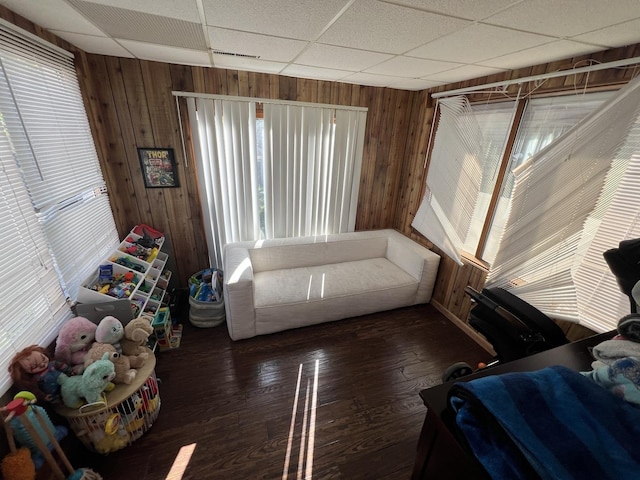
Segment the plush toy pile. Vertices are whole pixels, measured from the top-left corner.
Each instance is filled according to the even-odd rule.
[[[109,391],[116,384],[131,384],[139,369],[144,365],[149,356],[148,350],[143,347],[153,331],[148,318],[137,318],[128,323],[126,329],[119,320],[112,316],[106,316],[97,325],[84,317],[75,317],[68,320],[62,325],[56,343],[52,361],[43,348],[36,345],[25,348],[13,357],[9,369],[13,382],[19,388],[33,391],[40,401],[51,403],[62,403],[71,408],[77,408],[84,403],[91,403],[99,401],[103,391]]]

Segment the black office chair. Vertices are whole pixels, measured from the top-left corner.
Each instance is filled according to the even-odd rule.
[[[633,297],[632,292],[633,288],[640,280],[640,239],[632,239],[619,242],[618,248],[609,249],[603,253],[604,258],[611,271],[615,275],[619,287],[622,292],[629,297],[630,303],[630,313],[637,313],[638,308],[637,303]]]
[[[481,293],[470,287],[466,287],[465,292],[475,304],[471,310],[469,323],[473,328],[486,337],[493,347],[496,353],[496,357],[482,368],[518,359],[569,343],[560,327],[542,312],[528,303],[504,289],[496,287],[483,289]],[[464,362],[459,362],[450,366],[445,372],[442,377],[443,382],[459,378],[473,372],[472,368]]]

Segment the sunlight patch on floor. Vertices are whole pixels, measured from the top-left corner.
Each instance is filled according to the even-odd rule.
[[[296,480],[311,479],[313,472],[313,459],[314,455],[317,399],[318,390],[319,360],[316,360],[313,372],[313,381],[309,376],[307,378],[301,424],[298,416],[299,405],[301,401],[300,394],[304,365],[300,363],[294,398],[293,406],[283,470],[282,480],[288,479],[295,436],[299,435],[299,449],[296,473]],[[300,431],[296,432],[298,426]]]
[[[169,472],[165,478],[165,480],[181,480],[184,474],[192,456],[196,446],[196,443],[194,443],[189,445],[183,446],[178,453],[171,468]]]

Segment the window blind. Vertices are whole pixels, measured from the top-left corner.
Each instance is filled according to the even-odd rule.
[[[196,159],[199,187],[211,264],[220,266],[222,247],[231,241],[327,234],[354,230],[367,110],[323,106],[296,102],[278,103],[267,102],[263,105],[264,119],[256,119],[256,102],[246,98],[186,98]]]
[[[425,196],[411,224],[447,255],[462,265],[461,251],[470,249],[477,245],[483,219],[488,208],[489,195],[481,195],[481,189],[488,190],[486,183],[495,184],[495,173],[504,145],[508,131],[508,124],[501,135],[482,128],[467,98],[462,95],[439,100],[440,115],[427,175]],[[510,122],[512,115],[509,111],[507,116]]]
[[[3,172],[2,194],[3,208],[0,217],[1,240],[0,299],[3,315],[0,321],[3,354],[0,375],[0,389],[3,393],[10,383],[5,368],[15,352],[30,344],[49,345],[55,337],[60,323],[71,315],[69,304],[75,301],[80,284],[119,241],[80,91],[71,54],[5,22],[0,22],[0,150]]]
[[[608,270],[601,253],[636,232],[633,224],[639,208],[633,203],[638,191],[635,162],[640,151],[640,80],[636,79],[561,137],[547,146],[516,170],[511,208],[494,265],[489,274],[489,285],[511,288],[513,292],[554,318],[565,318],[583,322],[598,331],[605,331],[614,327],[621,313],[615,306],[623,296],[611,275],[596,275]]]

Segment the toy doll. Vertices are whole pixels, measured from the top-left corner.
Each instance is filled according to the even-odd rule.
[[[32,345],[17,353],[13,358],[8,369],[15,386],[19,389],[33,392],[39,400],[54,403],[61,401],[60,391],[60,387],[57,382],[59,375],[62,373],[69,375],[73,374],[72,368],[61,362],[49,359],[44,348],[37,345]]]

